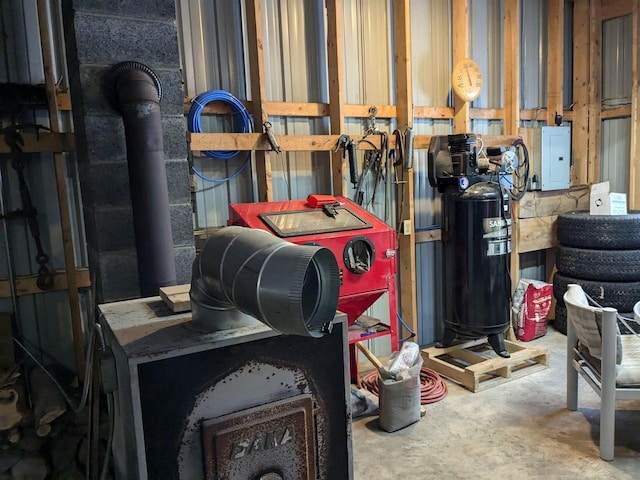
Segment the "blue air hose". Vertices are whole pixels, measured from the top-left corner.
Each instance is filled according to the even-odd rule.
[[[212,90],[202,93],[194,97],[188,116],[188,128],[191,133],[202,133],[201,124],[201,116],[204,106],[211,102],[216,101],[222,102],[229,106],[232,112],[236,129],[236,133],[250,133],[253,131],[251,118],[241,101],[231,94],[223,90]],[[193,166],[191,168],[195,175],[204,180],[209,182],[220,183],[228,181],[240,174],[250,161],[251,154],[249,151],[245,160],[235,173],[224,179],[215,179],[207,177],[200,172]],[[210,158],[225,160],[231,159],[237,155],[240,151],[203,151],[204,155]]]

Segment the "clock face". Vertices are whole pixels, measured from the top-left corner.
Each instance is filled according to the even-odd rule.
[[[454,91],[459,98],[466,102],[474,101],[481,93],[483,85],[483,76],[482,71],[477,63],[470,59],[464,59],[456,64],[452,73],[452,84]]]

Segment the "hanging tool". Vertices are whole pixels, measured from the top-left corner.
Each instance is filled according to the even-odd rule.
[[[348,160],[350,181],[355,189],[359,178],[357,164],[357,153],[356,155],[357,146],[355,142],[351,139],[349,135],[344,134],[339,137],[335,150],[336,153],[341,147],[343,150],[342,158],[344,159],[346,154],[348,156]]]
[[[407,184],[406,176],[413,174],[409,172],[413,167],[413,140],[414,136],[413,131],[410,127],[406,126],[402,131],[398,129],[394,130],[395,144],[394,149],[390,154],[395,174],[395,183],[397,187],[396,215],[397,221],[397,231],[401,232],[404,225],[403,216],[405,205],[405,190],[403,184]]]
[[[414,135],[412,129],[409,127],[405,127],[403,131],[396,129],[392,134],[395,138],[395,144],[394,149],[390,154],[393,159],[393,166],[396,167],[401,165],[408,170],[413,167],[413,139]]]
[[[365,180],[369,171],[373,174],[373,180],[372,194],[366,206],[373,204],[379,184],[386,181],[386,176],[385,171],[387,167],[386,157],[388,150],[388,136],[386,132],[381,132],[376,124],[377,107],[373,106],[369,110],[369,124],[362,139],[358,142],[366,142],[373,148],[365,152],[364,157],[362,171],[355,190],[354,201],[360,205],[364,205],[364,194]],[[380,136],[380,148],[366,137],[376,135]],[[385,218],[387,215],[386,210],[387,206],[385,201]]]
[[[11,153],[11,166],[15,170],[18,177],[20,194],[22,204],[22,208],[9,212],[4,215],[0,216],[3,220],[10,220],[16,218],[25,218],[27,222],[36,246],[37,252],[35,259],[39,265],[38,276],[35,284],[42,290],[50,290],[53,286],[53,276],[46,265],[49,261],[49,257],[44,251],[40,237],[40,233],[36,217],[38,213],[33,204],[31,197],[24,175],[25,162],[24,164],[22,145],[24,145],[24,140],[20,132],[26,128],[35,128],[38,133],[41,129],[48,130],[48,128],[40,125],[32,124],[21,124],[8,126],[2,130],[6,144],[10,147]]]
[[[279,154],[281,153],[281,149],[272,131],[272,126],[271,122],[266,121],[263,125],[267,139],[271,147],[272,151],[273,151]]]

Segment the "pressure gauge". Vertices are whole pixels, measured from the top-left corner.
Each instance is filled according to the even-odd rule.
[[[455,65],[452,74],[452,86],[455,93],[459,98],[466,102],[474,101],[481,93],[483,85],[483,74],[479,65],[474,61],[470,59],[463,59]]]

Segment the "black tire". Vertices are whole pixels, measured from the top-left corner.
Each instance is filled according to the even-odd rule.
[[[619,215],[591,216],[589,211],[572,211],[559,215],[557,221],[557,234],[560,244],[580,248],[607,249],[640,249],[640,211],[631,211],[626,215]]]
[[[567,313],[566,306],[560,305],[556,305],[555,314],[555,318],[553,321],[554,328],[564,335],[568,334],[567,333]],[[625,325],[618,321],[619,330],[622,335],[632,334],[636,333],[627,328]],[[623,316],[628,318],[631,316],[628,314],[620,314]],[[633,324],[630,325],[633,327]]]
[[[555,273],[553,281],[553,292],[558,304],[564,307],[563,296],[567,289],[568,284],[577,284],[581,286],[586,293],[603,307],[611,307],[616,309],[620,312],[628,312],[633,310],[633,306],[637,303],[640,298],[640,282],[613,282],[597,281],[581,279],[564,275],[560,273]]]
[[[598,280],[619,282],[640,280],[640,250],[599,250],[568,247],[562,245],[557,247],[556,255],[556,262],[557,270],[562,274],[573,277],[591,280]]]
[[[555,317],[553,321],[554,328],[564,335],[568,334],[567,333],[567,311],[565,306],[563,305],[556,304],[555,311]]]

